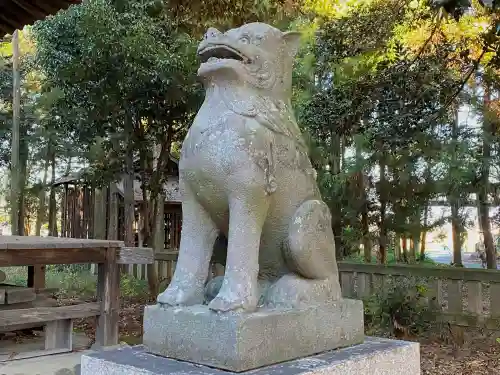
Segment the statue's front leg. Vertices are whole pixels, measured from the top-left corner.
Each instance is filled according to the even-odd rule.
[[[189,305],[202,304],[204,300],[204,288],[208,275],[211,256],[218,231],[210,216],[202,206],[198,203],[191,191],[184,191],[184,196],[182,205],[183,215],[183,221],[178,261],[172,281],[164,292],[159,295],[157,301],[161,304],[173,306],[178,305]]]
[[[230,311],[237,310],[252,311],[256,309],[260,294],[258,283],[259,263],[259,251],[262,228],[266,218],[269,205],[269,199],[262,188],[262,194],[246,194],[234,197],[230,199],[229,225],[227,257],[224,280],[218,294],[209,304],[209,308],[218,311]]]

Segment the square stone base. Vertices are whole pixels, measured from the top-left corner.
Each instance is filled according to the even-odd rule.
[[[419,343],[373,338],[366,338],[363,344],[327,352],[312,356],[245,372],[243,374],[262,375],[368,375],[420,375],[420,364]],[[225,375],[230,375],[234,373],[159,356],[146,352],[144,346],[136,346],[82,355],[81,366],[81,375]]]
[[[143,341],[146,351],[173,359],[181,360],[236,372],[240,372],[303,357],[330,350],[362,343],[364,339],[363,306],[362,301],[345,299],[325,304],[292,309],[261,309],[253,313],[226,313],[222,314],[209,310],[207,306],[174,307],[147,306],[144,315],[144,332]]]

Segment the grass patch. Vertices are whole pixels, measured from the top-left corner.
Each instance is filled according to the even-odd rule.
[[[412,264],[420,265],[422,266],[439,267],[448,266],[445,264],[438,263],[424,255],[424,259],[420,259],[417,253],[417,258]],[[357,263],[365,263],[364,256],[363,254],[353,254],[344,260]],[[393,251],[388,251],[387,256],[386,264],[390,265],[393,264],[402,264],[397,259]],[[372,255],[371,262],[376,265],[378,261],[376,255]]]
[[[97,276],[92,274],[88,269],[79,265],[58,265],[56,266],[50,265],[46,267],[46,288],[59,288],[59,296],[66,298],[90,298],[96,296]],[[120,291],[122,296],[127,297],[131,297],[145,295],[148,293],[148,285],[146,280],[139,280],[131,275],[126,274],[122,274],[120,281]],[[5,283],[23,286],[27,286],[27,267],[7,267],[2,269],[6,275]]]

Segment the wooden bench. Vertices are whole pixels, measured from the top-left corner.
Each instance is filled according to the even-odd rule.
[[[149,248],[135,248],[125,247],[122,241],[96,240],[48,237],[16,236],[0,236],[0,267],[54,264],[98,263],[97,302],[58,307],[42,307],[23,309],[17,309],[0,311],[0,332],[10,331],[14,327],[31,325],[36,326],[45,325],[45,350],[23,353],[1,357],[0,361],[34,357],[71,351],[72,343],[73,319],[97,316],[96,346],[108,346],[118,344],[118,335],[119,299],[120,264],[149,264],[154,262],[153,250]]]

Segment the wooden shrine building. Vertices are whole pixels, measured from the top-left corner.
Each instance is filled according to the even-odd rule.
[[[80,174],[76,173],[61,178],[55,182],[55,186],[59,187],[60,203],[60,208],[59,212],[61,225],[59,229],[59,235],[63,237],[80,238],[101,238],[123,240],[125,236],[124,215],[124,191],[123,180],[111,184],[103,189],[97,189],[88,181],[80,177]],[[171,156],[167,168],[168,175],[164,187],[165,196],[164,215],[164,248],[173,251],[179,248],[182,219],[181,203],[179,195],[178,172],[178,161]],[[138,234],[140,205],[143,199],[141,183],[137,177],[134,183],[134,195],[136,211],[134,228],[136,241],[135,246],[139,246],[140,239]]]

